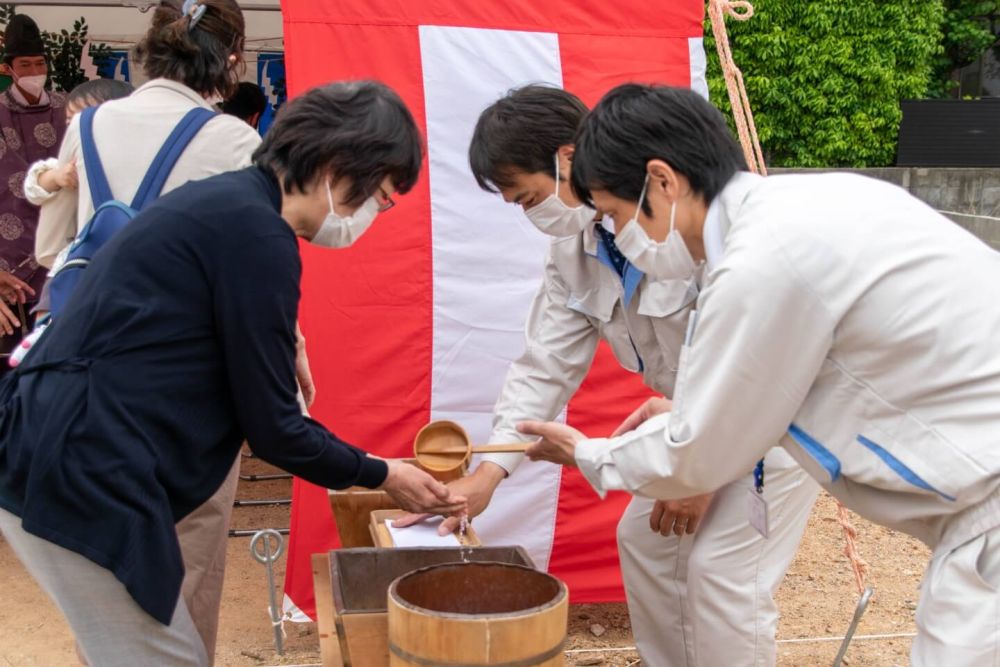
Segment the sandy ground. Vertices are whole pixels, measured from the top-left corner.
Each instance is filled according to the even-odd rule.
[[[842,636],[850,621],[857,599],[854,580],[846,558],[842,555],[843,541],[832,501],[824,496],[816,506],[801,548],[778,594],[782,617],[779,632],[779,667],[830,665],[840,643],[824,639]],[[929,553],[915,540],[855,518],[861,553],[871,564],[870,582],[878,589],[844,662],[850,667],[907,665],[910,637],[864,639],[864,635],[905,635],[915,631],[913,617],[920,577]],[[230,538],[216,665],[227,667],[256,667],[270,665],[319,665],[318,640],[314,624],[288,625],[285,656],[276,655],[267,611],[268,597],[264,567],[249,556],[249,538]],[[71,633],[56,608],[35,585],[6,544],[0,538],[0,667],[77,665]],[[567,665],[639,666],[632,644],[627,611],[623,604],[578,605],[571,609]],[[235,508],[233,528],[288,527],[288,506]],[[289,498],[290,481],[241,483],[238,498]],[[257,460],[244,459],[244,474],[275,472]],[[278,586],[284,577],[284,557],[276,568]],[[596,624],[606,630],[598,638],[590,629]]]

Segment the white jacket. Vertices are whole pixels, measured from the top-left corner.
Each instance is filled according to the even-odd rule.
[[[949,548],[1000,524],[1000,305],[995,290],[1000,283],[1000,254],[899,188],[866,178],[841,174],[758,177],[741,173],[720,193],[720,220],[725,240],[724,255],[698,298],[698,316],[692,339],[683,349],[672,410],[619,439],[585,441],[576,450],[581,470],[599,492],[617,488],[657,498],[678,498],[712,490],[742,475],[777,439],[814,478],[852,509],[874,521],[910,533],[933,547]]]
[[[686,281],[651,281],[642,277],[628,305],[624,304],[624,287],[617,273],[598,259],[599,237],[592,226],[577,236],[552,239],[544,276],[527,318],[525,351],[510,367],[494,410],[493,430],[489,441],[497,443],[526,441],[532,439],[517,432],[516,423],[526,420],[550,420],[556,418],[585,378],[598,345],[602,339],[607,341],[620,364],[631,372],[641,372],[646,385],[665,395],[671,395],[688,312],[694,305],[698,290],[695,276]],[[482,457],[512,472],[523,458],[523,454],[493,454]]]

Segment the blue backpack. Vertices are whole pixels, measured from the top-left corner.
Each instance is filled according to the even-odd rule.
[[[90,107],[81,113],[80,136],[83,159],[95,212],[71,245],[65,262],[52,274],[50,283],[51,315],[56,318],[64,308],[87,266],[95,254],[113,236],[126,225],[146,206],[159,197],[165,183],[176,163],[193,138],[206,123],[217,115],[213,111],[201,108],[192,109],[181,120],[169,136],[155,157],[130,206],[114,198],[99,156],[93,135],[93,122],[97,107]]]

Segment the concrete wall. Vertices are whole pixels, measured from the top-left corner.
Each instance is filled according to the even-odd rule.
[[[869,169],[814,170],[810,169],[771,169],[769,173],[805,173],[827,171],[841,171],[861,174],[899,185],[981,238],[996,249],[1000,250],[1000,169],[976,168],[873,168]]]

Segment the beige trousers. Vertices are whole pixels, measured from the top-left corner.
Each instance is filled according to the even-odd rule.
[[[221,486],[211,498],[176,525],[185,568],[185,575],[181,594],[197,630],[203,641],[211,665],[214,661],[225,566],[229,524],[239,479],[240,459],[238,455],[228,475]]]

